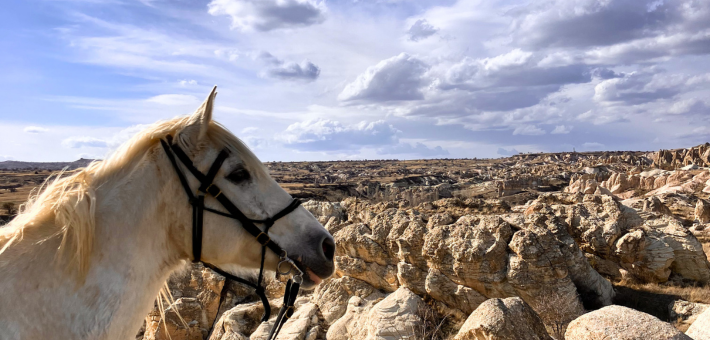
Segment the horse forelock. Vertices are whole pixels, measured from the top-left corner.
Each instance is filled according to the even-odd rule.
[[[61,242],[57,254],[57,258],[66,258],[70,269],[75,269],[80,279],[85,277],[90,265],[90,257],[94,244],[96,213],[96,189],[101,186],[110,185],[110,181],[130,172],[134,167],[145,159],[144,155],[168,135],[176,136],[189,122],[189,115],[165,121],[157,122],[137,134],[121,146],[109,157],[102,161],[97,161],[71,175],[64,176],[65,170],[49,177],[21,208],[17,217],[6,227],[8,237],[4,239],[0,238],[0,255],[23,237],[23,233],[29,228],[37,228],[53,224],[54,230],[50,232],[48,237],[61,236]],[[268,177],[268,170],[246,145],[221,124],[211,121],[206,135],[217,147],[226,148],[238,155],[247,170],[258,178]]]

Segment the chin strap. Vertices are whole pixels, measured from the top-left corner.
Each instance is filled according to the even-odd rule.
[[[267,322],[271,315],[271,308],[264,289],[263,278],[266,252],[268,247],[281,258],[277,266],[277,275],[286,275],[293,274],[293,278],[288,280],[284,297],[284,303],[267,340],[275,339],[283,324],[294,314],[294,304],[299,291],[303,273],[294,261],[289,258],[287,252],[272,240],[267,233],[277,220],[286,216],[300,206],[301,202],[294,198],[288,206],[269,218],[261,220],[248,219],[222,192],[213,182],[217,173],[229,154],[227,148],[221,151],[206,174],[198,170],[184,151],[177,145],[172,143],[172,136],[168,135],[165,140],[161,140],[161,144],[175,170],[193,208],[192,235],[193,263],[201,262],[206,267],[230,279],[254,288],[264,307],[264,312],[261,321]],[[258,278],[256,283],[233,275],[212,264],[201,260],[203,229],[203,220],[204,210],[223,216],[238,220],[246,231],[253,235],[261,246],[261,260]],[[197,194],[194,195],[185,176],[178,164],[178,159],[200,183]],[[205,194],[213,196],[228,212],[224,212],[206,207],[204,202]],[[289,264],[287,272],[280,270],[283,264]],[[259,228],[254,224],[264,224],[264,230]]]

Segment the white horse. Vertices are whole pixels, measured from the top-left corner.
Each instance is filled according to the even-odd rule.
[[[214,182],[233,203],[251,219],[262,219],[272,216],[291,202],[291,197],[270,176],[262,164],[246,146],[221,125],[212,121],[212,108],[216,93],[215,89],[193,115],[157,123],[134,137],[106,160],[94,163],[75,174],[54,180],[37,196],[27,204],[23,212],[0,231],[0,340],[65,339],[133,339],[159,292],[171,273],[193,258],[191,233],[192,207],[166,154],[159,141],[170,134],[201,172],[207,171],[220,150],[229,148],[230,156],[221,167]],[[269,236],[294,259],[298,259],[305,272],[303,287],[310,288],[333,273],[333,238],[304,207],[299,208],[278,220],[269,231]],[[201,260],[232,272],[260,267],[261,245],[233,219],[205,212]],[[276,270],[279,256],[268,250],[265,269]],[[219,206],[214,198],[207,196],[205,205],[214,208]],[[193,176],[187,175],[190,187],[195,189],[200,185]]]

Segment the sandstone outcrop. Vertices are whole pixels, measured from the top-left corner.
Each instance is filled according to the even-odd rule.
[[[609,196],[585,195],[582,203],[567,204],[571,201],[562,197],[555,199],[549,196],[541,197],[529,205],[542,214],[559,216],[565,218],[568,233],[579,246],[595,269],[605,275],[618,278],[626,277],[645,282],[666,282],[672,273],[701,283],[710,281],[710,265],[697,238],[672,216],[659,215],[652,219],[645,220],[634,210],[618,202]]]
[[[710,222],[710,203],[707,201],[702,199],[698,199],[694,211],[695,219],[701,223],[706,223]]]
[[[548,334],[542,321],[532,308],[520,298],[508,298],[504,299],[492,299],[488,300],[479,306],[468,318],[453,340],[553,340]]]
[[[710,309],[706,309],[703,313],[700,314],[697,318],[691,325],[686,332],[688,336],[695,340],[710,340]]]
[[[586,314],[576,319],[570,323],[565,334],[565,340],[591,340],[604,339],[627,340],[692,340],[691,338],[677,330],[668,323],[662,321],[650,315],[625,307],[612,305]]]
[[[331,340],[402,339],[421,339],[424,334],[422,314],[424,309],[428,308],[421,298],[403,286],[382,300],[368,301],[354,295],[348,302],[347,309],[344,316],[330,326],[326,338]]]

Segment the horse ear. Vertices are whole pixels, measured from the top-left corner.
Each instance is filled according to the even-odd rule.
[[[194,146],[206,136],[212,116],[214,101],[217,93],[216,90],[217,86],[214,86],[206,99],[189,119],[187,123],[179,135],[179,139],[189,148]]]

